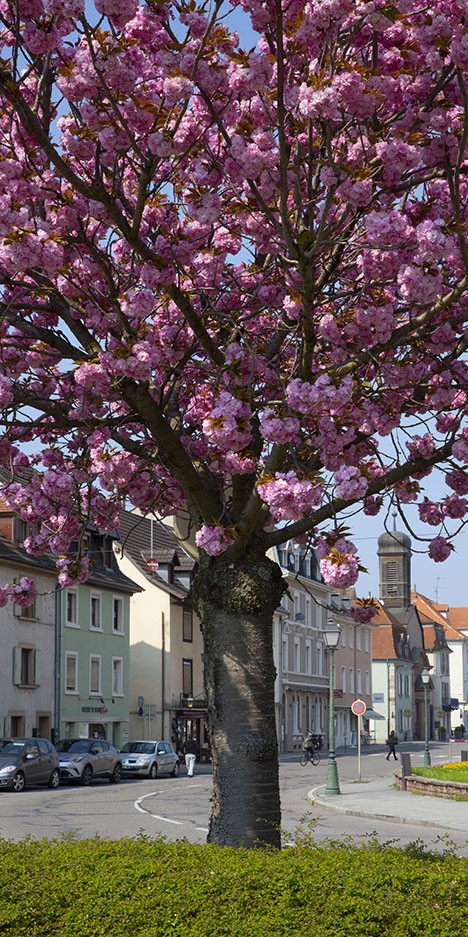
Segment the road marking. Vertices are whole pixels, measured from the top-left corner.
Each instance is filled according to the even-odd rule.
[[[184,821],[179,821],[160,815],[154,814],[144,806],[142,806],[142,802],[148,798],[160,795],[164,791],[158,790],[160,791],[154,791],[146,794],[134,801],[134,808],[138,811],[157,820],[174,824],[175,825],[184,825]],[[198,830],[204,832],[208,832],[208,829],[199,827]],[[190,789],[191,789],[201,785],[190,785]]]

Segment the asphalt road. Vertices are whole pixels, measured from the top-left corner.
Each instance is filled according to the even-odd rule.
[[[188,779],[183,767],[179,778],[164,777],[156,780],[124,780],[120,785],[112,785],[105,781],[98,781],[86,788],[63,785],[53,792],[47,789],[27,790],[21,793],[0,792],[0,834],[4,839],[18,841],[28,836],[34,839],[70,837],[80,839],[96,836],[113,839],[143,835],[150,837],[161,835],[172,841],[184,838],[191,842],[204,842],[206,838],[211,784],[209,768],[202,766],[192,779]],[[309,790],[326,781],[327,761],[325,752],[321,764],[316,767],[300,767],[297,756],[287,756],[280,763],[280,778],[283,818],[284,842],[293,844],[296,836],[310,835],[315,842],[351,837],[358,842],[374,836],[381,842],[418,842],[434,848],[445,849],[447,843],[437,830],[338,814],[329,809],[309,804],[307,797]],[[392,775],[396,763],[386,761],[385,751],[370,748],[361,755],[361,778],[370,778]],[[358,777],[359,767],[356,753],[338,754],[337,760],[339,775],[344,780]],[[468,845],[463,835],[451,834],[450,840],[459,855],[468,855]],[[447,744],[432,747],[432,763],[448,761]],[[414,743],[404,749],[411,749],[414,764],[423,763],[423,745]]]

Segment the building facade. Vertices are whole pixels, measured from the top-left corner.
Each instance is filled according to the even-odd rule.
[[[133,596],[131,602],[130,651],[130,736],[134,739],[162,738],[171,741],[179,751],[187,737],[193,736],[198,742],[202,758],[208,757],[209,747],[206,719],[207,711],[204,696],[203,661],[203,644],[199,621],[191,606],[189,592],[196,563],[180,546],[171,527],[155,519],[144,518],[135,512],[123,511],[120,516],[120,544],[115,547],[120,570],[139,585],[140,591]]]
[[[24,576],[34,581],[38,597],[26,608],[8,602],[0,611],[0,732],[5,736],[36,735],[50,739],[55,725],[56,632],[59,626],[56,603],[56,576],[54,562],[48,557],[34,557],[27,554],[22,545],[26,533],[24,524],[2,505],[0,516],[0,586],[17,582]]]
[[[81,737],[98,737],[106,739],[119,748],[129,738],[129,679],[130,598],[140,587],[120,571],[113,550],[114,537],[91,529],[87,536],[87,547],[91,562],[91,572],[87,583],[57,591],[57,599],[60,628],[58,634],[56,685],[57,712],[56,717],[57,735],[62,738]]]
[[[280,752],[293,752],[301,750],[304,737],[309,730],[326,739],[328,731],[328,706],[329,678],[322,634],[330,613],[330,589],[324,584],[320,574],[317,556],[314,550],[302,547],[293,540],[272,551],[272,557],[280,566],[288,588],[274,617],[273,650],[277,676],[275,686],[275,707],[279,748]]]

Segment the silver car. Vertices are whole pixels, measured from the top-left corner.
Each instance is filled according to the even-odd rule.
[[[40,738],[2,738],[0,742],[0,789],[12,790],[16,792],[22,791],[26,786],[41,785],[46,785],[50,788],[57,788],[60,780],[58,755],[54,747],[48,740]]]
[[[179,759],[171,744],[162,740],[135,740],[124,744],[121,749],[122,769],[124,774],[154,779],[160,774],[167,773],[174,777],[179,776]]]
[[[107,741],[99,739],[75,739],[61,739],[56,746],[58,752],[60,765],[60,776],[62,780],[76,781],[86,786],[95,778],[107,777],[111,783],[119,783],[121,779],[122,763],[119,752]]]

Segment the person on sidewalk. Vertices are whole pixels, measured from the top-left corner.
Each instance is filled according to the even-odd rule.
[[[196,741],[193,737],[189,737],[185,742],[183,749],[185,756],[185,760],[187,767],[187,777],[193,777],[195,763],[198,752],[198,746]]]
[[[398,738],[394,730],[392,730],[389,735],[386,741],[386,745],[388,746],[389,750],[385,760],[389,760],[392,753],[395,760],[398,760],[396,753],[396,746],[398,743]]]

